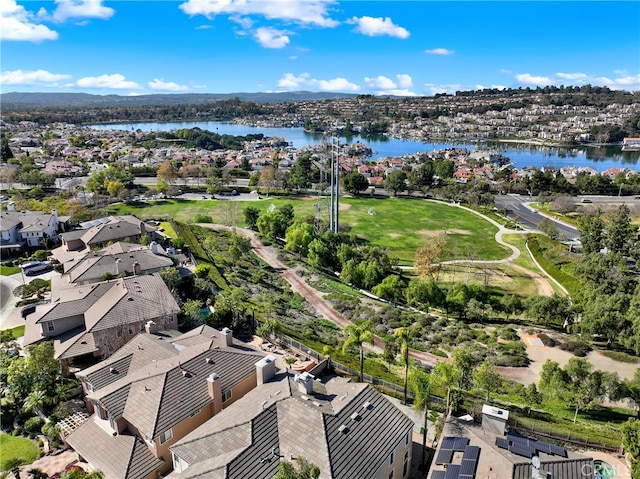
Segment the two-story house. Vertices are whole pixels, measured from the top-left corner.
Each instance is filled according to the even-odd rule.
[[[413,422],[391,402],[370,385],[352,382],[345,378],[333,377],[326,381],[320,381],[307,372],[297,375],[282,371],[275,373],[274,358],[267,356],[259,366],[258,387],[170,447],[174,469],[167,479],[183,479],[201,477],[213,479],[270,479],[276,474],[281,459],[292,462],[301,457],[320,467],[320,479],[403,479],[409,477],[411,467]]]
[[[55,358],[63,362],[63,367],[75,358],[86,355],[108,357],[129,340],[143,330],[147,322],[152,321],[158,330],[177,329],[177,315],[180,309],[163,280],[158,273],[154,273],[88,284],[75,284],[65,288],[52,289],[51,303],[37,306],[36,311],[26,318],[24,344],[28,345],[46,339],[54,339]]]
[[[54,241],[58,241],[59,237],[59,233],[60,223],[68,220],[68,217],[59,218],[55,209],[48,213],[37,211],[16,211],[14,202],[10,202],[7,206],[7,210],[0,212],[0,246],[5,250],[18,250],[24,247],[44,247],[44,241],[48,238]]]
[[[107,479],[154,479],[172,469],[170,446],[243,396],[257,385],[257,364],[265,357],[264,353],[234,343],[231,330],[218,331],[204,325],[189,332],[173,338],[168,335],[144,333],[138,335],[108,359],[78,373],[86,393],[87,408],[95,413],[79,427],[68,435],[65,440],[91,466],[104,472]]]

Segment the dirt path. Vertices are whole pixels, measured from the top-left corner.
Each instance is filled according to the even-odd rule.
[[[197,225],[220,231],[235,231],[250,239],[252,249],[257,255],[278,272],[291,286],[292,290],[303,296],[314,308],[319,315],[331,321],[342,329],[350,323],[344,316],[334,309],[331,303],[323,298],[321,293],[309,285],[291,269],[277,258],[277,252],[275,248],[263,245],[253,230],[242,228],[234,228],[223,225],[202,223]],[[410,349],[409,356],[428,365],[434,365],[440,361],[449,361],[448,359],[439,357],[426,352]],[[374,347],[380,350],[384,350],[384,340],[374,335]]]

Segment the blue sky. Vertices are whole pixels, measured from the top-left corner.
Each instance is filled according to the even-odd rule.
[[[78,0],[35,1],[0,0],[0,88],[2,92],[83,92],[97,94],[208,93],[312,91],[429,96],[438,93],[482,88],[525,87],[593,84],[631,91],[640,91],[640,1],[546,1],[442,2],[418,1],[258,0],[142,0],[138,1]]]

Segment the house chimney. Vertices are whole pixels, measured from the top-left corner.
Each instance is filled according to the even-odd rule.
[[[51,212],[52,217],[54,218],[56,223],[58,222],[58,218],[57,211],[56,209],[52,209]]]
[[[154,241],[152,241],[149,246],[150,249],[153,254],[157,255],[158,253],[158,244]]]
[[[133,262],[132,265],[133,273],[134,275],[138,275],[140,274],[141,270],[139,262]]]
[[[233,339],[232,332],[229,328],[225,327],[226,328],[223,328],[221,332],[222,332],[224,339],[224,344],[227,346],[232,346],[233,344]]]
[[[222,393],[221,380],[219,374],[213,373],[207,377],[207,384],[208,394],[213,401],[213,415],[219,413],[222,409]]]
[[[140,227],[139,225],[140,231],[141,236],[144,236],[146,233],[145,223],[144,222],[140,222]]]
[[[257,385],[261,385],[266,383],[274,377],[276,369],[275,366],[275,357],[268,355],[256,363]]]
[[[159,331],[155,322],[151,320],[149,320],[145,325],[145,329],[146,333],[151,334],[155,334]]]
[[[15,212],[15,202],[9,202],[7,205],[7,211],[10,212]]]
[[[309,373],[305,371],[304,373],[299,374],[294,377],[294,381],[298,383],[298,387],[299,391],[305,394],[313,394],[313,382],[314,376]]]

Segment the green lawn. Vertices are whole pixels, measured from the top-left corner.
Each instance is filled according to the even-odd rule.
[[[0,433],[0,449],[2,452],[0,462],[0,470],[6,470],[6,464],[14,458],[20,458],[23,462],[23,464],[29,464],[39,457],[40,451],[37,445],[34,441],[21,437],[15,437],[4,433]]]
[[[473,213],[442,203],[420,199],[391,198],[387,199],[363,198],[341,198],[340,224],[350,224],[353,233],[377,245],[388,247],[391,254],[397,256],[403,265],[412,263],[415,252],[430,237],[439,232],[446,232],[452,252],[447,259],[468,257],[470,252],[474,253],[475,259],[499,259],[507,257],[510,251],[495,242],[496,227]],[[207,214],[216,222],[224,223],[233,213],[239,226],[245,224],[242,212],[248,205],[265,212],[271,205],[278,207],[288,203],[293,205],[296,216],[315,215],[317,200],[309,198],[274,198],[236,202],[211,200],[165,200],[136,205],[117,204],[110,207],[109,212],[113,214],[132,214],[144,219],[173,217],[178,222],[192,223],[195,214]],[[320,204],[320,214],[328,220],[327,206],[329,202],[325,197]],[[230,213],[232,207],[237,210]]]
[[[9,276],[20,272],[20,268],[19,267],[15,267],[3,266],[0,265],[0,275],[7,276]]]
[[[24,336],[25,327],[24,325],[20,325],[15,327],[10,330],[14,338],[18,338]]]

